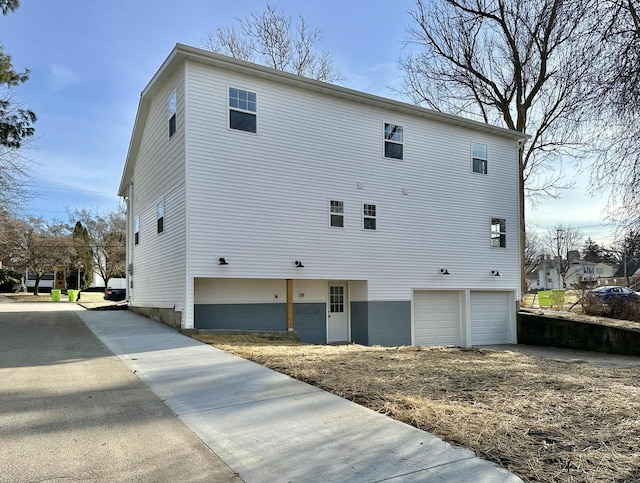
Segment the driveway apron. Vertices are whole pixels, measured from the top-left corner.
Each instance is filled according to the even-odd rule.
[[[137,378],[86,326],[77,315],[85,311],[72,303],[1,303],[0,311],[0,482],[69,481],[242,481]]]

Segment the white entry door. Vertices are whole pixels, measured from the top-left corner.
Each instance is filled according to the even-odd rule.
[[[327,342],[344,342],[349,341],[348,310],[347,282],[329,282],[328,322]]]

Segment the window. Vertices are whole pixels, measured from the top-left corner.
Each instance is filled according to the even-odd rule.
[[[487,174],[488,170],[487,169],[488,160],[487,153],[487,144],[475,143],[474,141],[472,149],[472,171],[476,173]]]
[[[491,218],[491,247],[506,248],[506,220],[497,218]]]
[[[163,222],[164,216],[164,202],[165,201],[161,200],[157,202],[157,233],[162,233],[164,230],[164,226]]]
[[[330,226],[335,227],[344,228],[344,205],[343,201],[331,200],[330,203]]]
[[[372,204],[363,204],[363,228],[366,230],[376,230],[376,205]]]
[[[134,243],[135,245],[139,244],[139,239],[140,221],[138,216],[134,220]]]
[[[169,129],[169,138],[175,133],[176,129],[176,91],[174,90],[169,99],[168,104]]]
[[[403,127],[398,125],[386,123],[384,125],[384,157],[403,160]]]
[[[257,103],[256,94],[251,92],[233,88],[229,88],[229,127],[232,129],[255,133],[257,132],[257,123],[256,119]]]

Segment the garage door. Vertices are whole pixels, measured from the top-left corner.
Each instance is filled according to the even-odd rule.
[[[510,302],[510,292],[471,291],[470,296],[471,328],[471,345],[479,345],[511,343]]]
[[[414,330],[414,344],[422,346],[445,345],[461,345],[460,314],[460,292],[454,291],[415,291],[414,296],[413,310]]]

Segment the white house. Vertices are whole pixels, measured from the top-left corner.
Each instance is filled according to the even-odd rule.
[[[119,192],[128,203],[129,304],[133,309],[162,311],[184,328],[297,331],[303,341],[319,343],[349,341],[372,345],[470,345],[516,342],[515,310],[519,296],[518,151],[523,134],[289,74],[178,44],[142,92]]]

